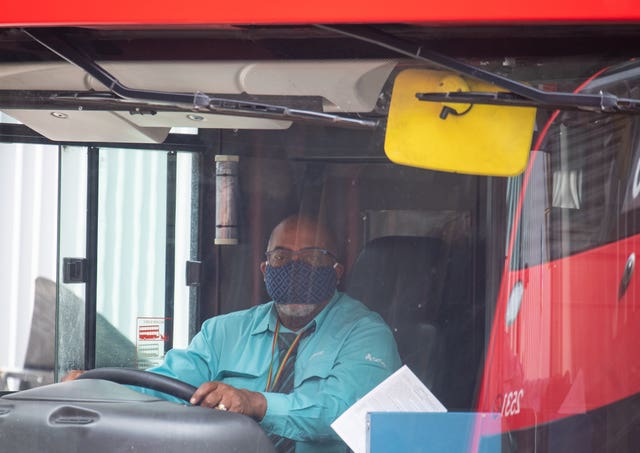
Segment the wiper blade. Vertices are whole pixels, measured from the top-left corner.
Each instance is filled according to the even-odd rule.
[[[433,92],[429,93],[416,93],[416,97],[422,101],[470,104],[497,105],[567,110],[572,110],[640,114],[640,100],[626,98],[622,98],[602,92],[598,94],[566,93],[546,93],[542,100],[529,99],[517,94],[508,92]]]
[[[379,121],[375,120],[356,118],[308,110],[291,108],[283,106],[230,99],[212,97],[205,108],[214,113],[225,114],[248,114],[252,116],[265,117],[272,117],[278,119],[286,119],[303,121],[318,122],[335,125],[349,127],[375,128],[379,126]]]
[[[118,79],[96,63],[87,55],[68,41],[56,34],[46,29],[35,29],[29,30],[23,29],[23,32],[39,43],[70,63],[82,69],[108,88],[111,92],[123,101],[148,102],[157,105],[163,105],[188,111],[218,113],[216,114],[243,116],[317,123],[344,127],[373,129],[379,126],[379,121],[374,119],[364,119],[301,109],[295,109],[285,106],[215,97],[211,97],[204,93],[199,92],[191,93],[183,93],[136,89],[129,88],[122,84]]]
[[[484,81],[507,90],[507,92],[498,94],[492,93],[420,93],[424,101],[452,102],[503,105],[512,105],[536,107],[620,113],[640,113],[640,100],[623,98],[604,92],[593,94],[554,92],[546,92],[522,83],[468,64],[443,54],[423,48],[416,44],[382,32],[371,27],[359,26],[338,26],[316,25],[316,27],[375,45],[419,61],[427,62],[458,73]],[[442,95],[446,96],[446,100],[441,99]]]

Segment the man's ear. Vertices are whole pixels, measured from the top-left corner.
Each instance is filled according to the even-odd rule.
[[[259,267],[263,275],[263,280],[265,275],[266,269],[266,261],[261,261]]]
[[[343,265],[339,263],[335,263],[334,268],[334,269],[336,273],[338,283],[340,282],[344,272],[344,267]]]

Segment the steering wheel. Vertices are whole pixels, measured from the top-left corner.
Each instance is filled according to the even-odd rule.
[[[100,368],[87,371],[76,379],[101,379],[125,385],[133,385],[165,393],[183,400],[188,401],[196,390],[196,387],[173,378],[158,374],[142,370],[121,368]]]

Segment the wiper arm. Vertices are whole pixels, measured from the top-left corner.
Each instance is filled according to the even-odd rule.
[[[28,36],[70,63],[82,69],[108,88],[110,92],[125,101],[140,101],[147,102],[157,105],[164,105],[188,111],[203,112],[209,112],[226,115],[246,116],[284,120],[311,122],[344,127],[373,129],[379,126],[379,121],[375,120],[356,118],[308,110],[290,108],[285,106],[215,97],[211,97],[202,92],[188,93],[182,93],[135,89],[130,88],[122,84],[118,79],[96,63],[87,55],[65,39],[46,29],[34,29],[30,30],[22,29]]]
[[[493,93],[417,93],[419,99],[436,102],[451,102],[552,108],[561,109],[573,109],[604,112],[640,113],[640,100],[619,97],[605,92],[593,94],[554,92],[546,92],[497,74],[476,67],[445,55],[421,47],[414,43],[404,40],[369,27],[359,26],[337,26],[315,25],[319,28],[376,45],[416,60],[426,62],[490,83],[508,91],[499,94]]]

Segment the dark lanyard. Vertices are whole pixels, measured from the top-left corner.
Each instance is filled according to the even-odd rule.
[[[272,376],[276,345],[278,341],[280,326],[280,321],[277,320],[272,346],[271,355],[272,353],[271,361],[268,373],[268,380],[265,389],[267,392],[272,390],[276,385],[281,376],[282,371],[286,363],[299,342],[304,331],[302,331],[297,335],[284,356],[281,360],[274,378]]]

